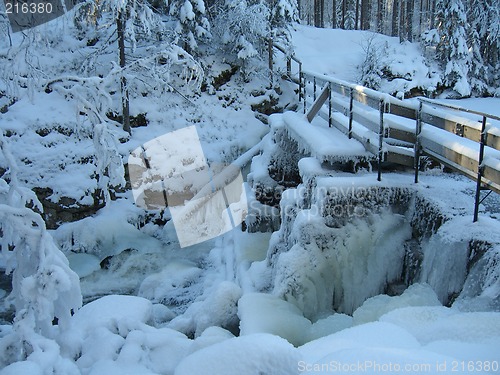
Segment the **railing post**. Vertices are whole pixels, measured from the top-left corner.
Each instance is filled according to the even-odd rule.
[[[306,77],[307,76],[303,75],[304,76],[303,83],[303,96],[304,100],[303,107],[303,111],[304,115],[306,113],[307,99],[307,89],[306,91],[307,83]]]
[[[313,101],[316,101],[316,78],[314,75],[313,80]]]
[[[291,69],[292,61],[291,57],[287,57],[287,76],[288,76],[290,80],[291,78]]]
[[[474,215],[473,222],[475,222],[478,220],[478,216],[480,200],[480,196],[481,182],[484,167],[482,166],[484,155],[484,148],[486,141],[486,124],[487,118],[483,115],[481,131],[480,144],[479,156],[478,163],[478,169],[475,199]]]
[[[379,106],[380,119],[379,126],[379,140],[378,161],[378,176],[376,180],[381,181],[382,166],[383,156],[383,147],[384,125],[384,112],[385,106],[384,99],[380,99]]]
[[[302,99],[303,88],[303,79],[302,68],[302,64],[303,63],[299,62],[299,103],[303,98]]]
[[[353,89],[351,86],[350,91],[350,95],[349,114],[349,121],[348,138],[351,139],[352,137],[353,116],[353,112],[354,98]]]
[[[418,183],[419,176],[420,160],[420,136],[422,124],[422,112],[423,104],[421,100],[419,103],[419,107],[417,113],[416,125],[415,134],[414,157],[414,164],[415,172],[414,183]]]
[[[329,87],[329,97],[328,101],[329,105],[328,107],[329,113],[328,119],[329,127],[332,127],[332,83],[330,82],[328,83]]]

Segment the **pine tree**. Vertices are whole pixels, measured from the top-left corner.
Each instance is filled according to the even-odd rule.
[[[489,75],[489,84],[494,87],[498,88],[500,85],[500,0],[486,0],[486,6],[487,12],[486,31],[484,36],[485,40],[485,48],[484,57],[485,61],[488,65]]]
[[[474,93],[481,96],[487,93],[488,89],[487,80],[488,82],[488,71],[483,56],[484,47],[487,42],[485,35],[486,35],[487,25],[487,10],[486,3],[482,0],[469,0],[467,17],[469,22],[468,33],[468,43],[470,47],[471,67],[469,73],[471,87]]]
[[[292,49],[290,28],[293,22],[299,22],[298,13],[298,8],[296,0],[269,0],[269,21],[271,37],[275,43],[277,43],[284,47],[289,52],[290,56],[293,52]]]
[[[466,15],[462,0],[440,0],[437,5],[438,27],[440,38],[437,48],[438,58],[444,69],[443,83],[447,87],[451,88],[462,97],[471,95],[471,88],[468,79],[468,75],[470,64],[470,58],[466,40],[466,33],[465,29],[466,23]]]
[[[210,24],[206,16],[206,10],[204,0],[174,0],[170,2],[169,11],[169,15],[175,18],[177,23],[175,30],[178,36],[179,41],[183,43],[182,47],[190,52],[196,51],[199,42],[211,39]]]

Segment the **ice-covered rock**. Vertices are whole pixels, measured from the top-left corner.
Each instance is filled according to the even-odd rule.
[[[236,332],[238,326],[237,305],[242,293],[241,288],[233,282],[227,281],[223,281],[212,288],[210,293],[205,293],[203,298],[192,303],[182,315],[175,318],[167,325],[172,328],[188,334],[193,334],[196,338],[208,328],[212,326],[219,326]]]
[[[353,314],[353,324],[356,325],[376,321],[383,315],[393,310],[404,307],[413,306],[441,306],[436,294],[430,286],[426,284],[414,284],[404,291],[403,295],[391,297],[387,295],[380,295],[372,297],[365,301],[362,306],[355,310]]]

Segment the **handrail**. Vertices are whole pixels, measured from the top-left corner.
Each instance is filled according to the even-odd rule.
[[[483,112],[469,109],[462,107],[450,104],[443,103],[433,100],[426,98],[421,98],[421,97],[417,99],[428,104],[429,104],[447,108],[468,113],[474,114],[496,120],[500,121],[500,116],[497,116]]]
[[[288,56],[288,51],[287,53],[286,49],[281,46],[277,44],[273,43],[273,47],[279,51],[281,52],[292,60],[298,63],[298,64],[302,64],[302,63],[296,56],[292,54],[293,55]]]

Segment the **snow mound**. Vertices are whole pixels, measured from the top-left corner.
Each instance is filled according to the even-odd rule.
[[[443,340],[447,340],[472,343],[481,343],[491,339],[500,337],[500,314],[489,312],[481,312],[461,313],[459,310],[442,307],[409,307],[392,311],[381,317],[381,321],[395,324],[403,328],[415,336],[423,345],[434,341]]]
[[[319,320],[314,323],[311,327],[309,335],[309,340],[314,340],[335,333],[344,329],[350,328],[353,324],[353,319],[351,316],[344,314],[335,314]]]
[[[356,325],[376,321],[383,315],[393,310],[404,307],[413,306],[441,306],[436,294],[430,286],[426,284],[414,284],[404,291],[404,293],[400,296],[391,297],[386,295],[380,295],[367,299],[353,314],[353,323]]]
[[[421,346],[416,339],[407,331],[397,325],[384,322],[373,322],[343,330],[334,334],[315,340],[300,347],[299,350],[302,356],[312,363],[318,361],[332,353],[356,349],[371,348],[377,347],[389,349],[412,350],[417,349]]]
[[[42,375],[43,371],[40,366],[36,363],[31,361],[25,361],[23,362],[16,362],[2,369],[1,374],[4,375],[16,375],[23,374],[38,375]]]
[[[301,345],[308,341],[308,334],[311,327],[311,322],[303,316],[301,311],[294,305],[275,296],[267,294],[255,293],[248,293],[241,298],[238,304],[238,314],[240,318],[240,334],[243,336],[258,333],[270,333],[281,337],[287,340],[294,345]]]
[[[201,335],[194,340],[190,348],[190,354],[202,349],[235,337],[232,333],[225,329],[220,327],[212,326],[203,331]]]
[[[174,375],[191,375],[195,374],[214,375],[254,375],[258,374],[275,375],[290,375],[299,374],[297,365],[299,358],[296,349],[284,339],[268,334],[254,334],[246,336],[234,338],[198,351],[185,358],[176,369]]]
[[[98,299],[84,306],[73,316],[72,321],[73,326],[83,330],[87,330],[92,328],[101,326],[110,328],[118,322],[131,321],[136,321],[145,323],[150,319],[152,312],[152,305],[151,301],[140,297],[120,295],[110,295]]]

